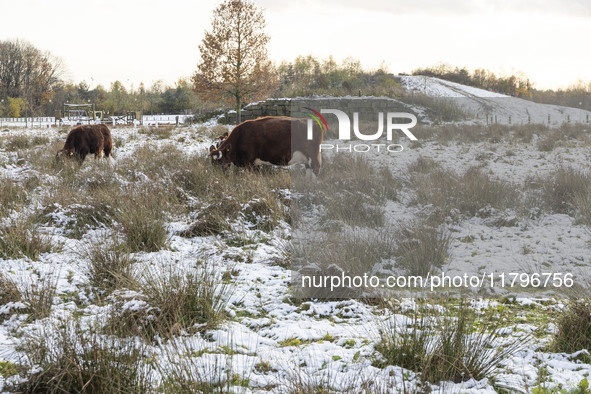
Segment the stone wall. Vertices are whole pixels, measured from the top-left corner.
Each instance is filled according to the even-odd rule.
[[[330,108],[339,109],[349,113],[356,111],[360,113],[360,120],[371,121],[378,121],[378,112],[411,112],[408,105],[398,100],[387,98],[361,97],[345,97],[341,98],[321,97],[314,98],[270,99],[262,102],[247,105],[241,112],[241,121],[255,119],[262,116],[282,116],[307,117],[304,107],[309,107],[317,110]],[[230,111],[223,116],[218,122],[228,124],[237,124],[237,117],[235,111]]]
[[[250,104],[244,107],[241,112],[241,120],[243,121],[253,119],[264,116],[290,116],[291,110],[291,99],[268,99],[268,100],[256,103]],[[237,124],[237,115],[235,111],[230,111],[223,116],[218,122],[225,124]]]

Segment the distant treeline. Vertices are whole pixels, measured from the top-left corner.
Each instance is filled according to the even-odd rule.
[[[98,85],[91,89],[85,80],[76,84],[60,82],[47,95],[47,99],[31,102],[27,100],[27,96],[1,96],[0,117],[49,116],[60,116],[64,103],[79,104],[94,104],[96,109],[104,111],[107,115],[121,115],[129,111],[140,111],[145,114],[167,114],[198,113],[212,109],[215,105],[204,103],[199,100],[193,91],[192,84],[181,78],[174,86],[165,85],[162,81],[157,81],[147,89],[142,82],[136,89],[132,86],[126,87],[119,81],[112,82],[107,89],[102,85]]]
[[[192,84],[181,78],[174,86],[167,86],[160,80],[148,87],[141,83],[138,87],[126,86],[121,81],[115,81],[107,88],[101,85],[91,86],[85,81],[74,83],[64,81],[65,68],[59,58],[38,49],[28,42],[20,40],[0,41],[0,117],[49,116],[60,116],[64,103],[81,104],[94,104],[96,109],[104,111],[110,115],[121,115],[128,111],[140,111],[146,114],[173,113],[177,114],[187,112],[196,113],[210,109],[213,105],[202,103],[194,94]]]
[[[522,98],[545,104],[554,104],[591,110],[591,82],[585,83],[581,81],[565,89],[551,90],[539,90],[534,88],[528,77],[522,73],[518,73],[505,76],[498,76],[493,72],[481,68],[471,71],[466,68],[455,67],[445,64],[440,64],[436,66],[416,69],[412,73],[412,75],[423,75],[440,78],[446,80],[491,91]]]
[[[577,83],[570,86],[566,89],[550,90],[538,90],[534,89],[532,93],[532,100],[541,103],[559,105],[584,109],[590,111],[591,111],[591,81],[586,83],[580,80]]]
[[[222,102],[202,102],[195,93],[193,84],[187,79],[180,79],[172,86],[166,85],[160,80],[147,87],[142,83],[136,87],[116,81],[106,87],[102,85],[90,86],[87,81],[75,83],[63,81],[64,67],[60,59],[36,48],[25,40],[0,41],[0,117],[47,116],[60,116],[64,103],[79,104],[94,104],[96,109],[104,111],[109,115],[121,115],[128,111],[140,111],[145,114],[175,113],[189,113],[202,114],[222,106]],[[297,57],[293,62],[283,62],[275,68],[274,76],[279,82],[279,88],[270,96],[277,97],[289,97],[319,95],[344,96],[377,96],[400,97],[405,94],[399,83],[399,77],[389,72],[386,66],[382,65],[376,70],[364,70],[359,60],[350,57],[339,63],[331,56],[322,60],[309,55]],[[532,100],[537,102],[575,107],[591,110],[591,83],[582,82],[563,90],[536,90],[527,76],[522,73],[505,76],[499,76],[489,70],[481,69],[470,71],[466,68],[452,67],[447,64],[413,70],[412,74],[432,76],[463,84]]]
[[[145,114],[168,114],[193,113],[197,112],[205,106],[194,94],[191,83],[184,79],[179,79],[174,86],[167,86],[162,81],[158,81],[147,87],[142,83],[137,87],[125,87],[123,83],[119,81],[112,82],[107,90],[102,84],[91,89],[85,81],[75,84],[67,84],[55,92],[55,100],[59,103],[93,103],[98,110],[102,110],[111,115],[119,115],[129,111],[140,111]],[[53,110],[60,110],[59,106]]]
[[[462,84],[517,97],[531,99],[533,88],[531,83],[528,77],[521,73],[516,75],[502,76],[498,76],[493,72],[480,68],[471,72],[466,68],[453,67],[446,64],[442,64],[435,66],[416,69],[412,72],[412,75],[422,75],[439,78]]]
[[[396,77],[388,72],[384,65],[374,71],[363,70],[359,60],[349,57],[339,64],[330,56],[326,59],[321,60],[309,55],[307,56],[299,56],[292,62],[282,62],[277,68],[277,72],[280,82],[280,86],[273,96],[278,97],[288,97],[318,95],[342,96],[351,95],[383,96],[398,97],[402,95],[403,91]]]

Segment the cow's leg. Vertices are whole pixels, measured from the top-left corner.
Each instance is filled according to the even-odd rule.
[[[87,151],[89,150],[82,150],[78,152],[77,151],[76,157],[79,163],[79,165],[83,165],[82,164],[89,152]]]
[[[112,164],[112,146],[105,146],[103,150],[104,154],[104,155],[107,159],[107,163],[108,163],[110,167]]]
[[[111,155],[112,147],[106,146],[105,145],[103,152],[104,152],[104,156],[110,159]]]
[[[311,159],[311,168],[315,175],[318,175],[319,173],[322,160],[320,150],[314,158],[314,155]]]
[[[294,151],[296,152],[293,152],[292,156],[288,163],[289,166],[293,165],[302,164],[306,164],[307,167],[308,165],[308,161],[309,161],[305,154],[299,151]]]
[[[95,160],[97,159],[101,159],[103,156],[103,152],[102,148],[99,148],[95,154]]]

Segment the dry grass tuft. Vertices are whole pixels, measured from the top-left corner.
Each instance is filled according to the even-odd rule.
[[[23,186],[10,178],[4,176],[0,176],[0,217],[4,216],[12,210],[27,202],[28,198],[27,194]]]
[[[175,126],[161,126],[155,127],[149,126],[140,128],[138,132],[141,134],[144,134],[156,139],[169,139],[172,135],[173,129],[174,131]]]
[[[494,377],[496,367],[523,348],[524,344],[523,338],[514,337],[508,344],[505,340],[501,347],[498,339],[501,335],[499,319],[480,325],[480,329],[475,329],[480,318],[464,301],[453,312],[455,316],[441,316],[432,312],[421,317],[416,309],[407,327],[397,327],[395,318],[392,324],[386,325],[380,331],[381,341],[375,346],[380,355],[373,364],[380,367],[394,365],[417,372],[423,382],[435,383],[450,381],[457,383],[473,379],[477,380]]]
[[[496,179],[475,167],[469,168],[460,176],[449,170],[444,169],[431,163],[422,163],[421,159],[412,166],[422,171],[410,173],[410,183],[416,194],[416,202],[425,205],[431,205],[433,209],[433,215],[441,221],[448,217],[458,220],[460,215],[471,217],[478,214],[485,215],[489,207],[501,210],[509,208],[515,208],[518,200],[518,195],[514,186],[507,182]]]
[[[137,288],[137,283],[134,277],[133,265],[136,261],[124,247],[115,236],[113,239],[105,239],[101,242],[92,244],[88,249],[84,251],[83,256],[88,259],[89,263],[86,269],[86,273],[92,286],[102,290],[107,294],[117,289],[126,288]]]
[[[565,308],[560,313],[556,323],[557,331],[554,335],[552,346],[552,350],[556,352],[573,353],[585,349],[591,349],[591,305],[588,300],[571,300]]]
[[[583,204],[578,207],[584,207],[585,201],[588,197],[589,191],[589,186],[591,183],[591,176],[583,171],[568,167],[561,166],[555,171],[543,178],[539,178],[533,182],[538,184],[542,191],[543,199],[547,208],[555,213],[560,213],[573,214],[577,204]]]
[[[27,355],[24,364],[36,366],[30,370],[35,371],[14,388],[15,392],[41,393],[144,393],[152,391],[151,372],[144,360],[148,352],[147,346],[139,341],[130,341],[114,340],[109,336],[102,333],[102,329],[95,324],[83,328],[80,320],[70,320],[43,327],[40,331],[30,335],[20,349]]]
[[[121,201],[115,216],[117,221],[121,226],[121,231],[125,236],[126,244],[130,252],[154,252],[166,248],[168,243],[169,237],[165,226],[166,222],[162,212],[162,196],[157,194],[152,194],[147,190],[136,191],[132,190],[129,194],[129,199]]]
[[[428,273],[432,273],[437,269],[442,267],[450,258],[450,249],[452,242],[452,236],[444,231],[432,226],[423,220],[410,225],[402,226],[399,230],[397,238],[397,245],[395,254],[397,267],[403,268],[408,275],[418,275],[426,278]]]
[[[229,288],[210,266],[199,266],[195,272],[183,273],[172,269],[166,273],[157,276],[147,272],[139,281],[138,292],[114,292],[112,299],[116,305],[110,318],[109,325],[119,326],[123,323],[125,330],[121,335],[138,335],[151,340],[157,335],[166,338],[185,332],[200,332],[215,327],[226,318],[225,306],[229,292]],[[124,308],[133,300],[133,308]]]
[[[14,259],[27,257],[33,260],[37,260],[41,253],[47,253],[52,251],[55,246],[49,237],[41,234],[38,229],[37,225],[33,224],[31,220],[23,219],[13,222],[0,228],[0,257],[7,259]]]

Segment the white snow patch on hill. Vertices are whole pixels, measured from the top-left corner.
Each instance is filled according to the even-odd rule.
[[[501,98],[509,97],[501,94],[477,88],[467,86],[433,77],[421,76],[401,76],[402,86],[409,91],[416,91],[432,97],[478,97]]]
[[[432,77],[420,76],[401,76],[401,85],[411,94],[421,94],[431,97],[449,100],[464,110],[469,117],[475,117],[477,121],[484,123],[517,124],[548,124],[552,126],[559,126],[564,123],[591,123],[591,112],[582,109],[546,104],[542,104],[519,98],[509,96]]]

